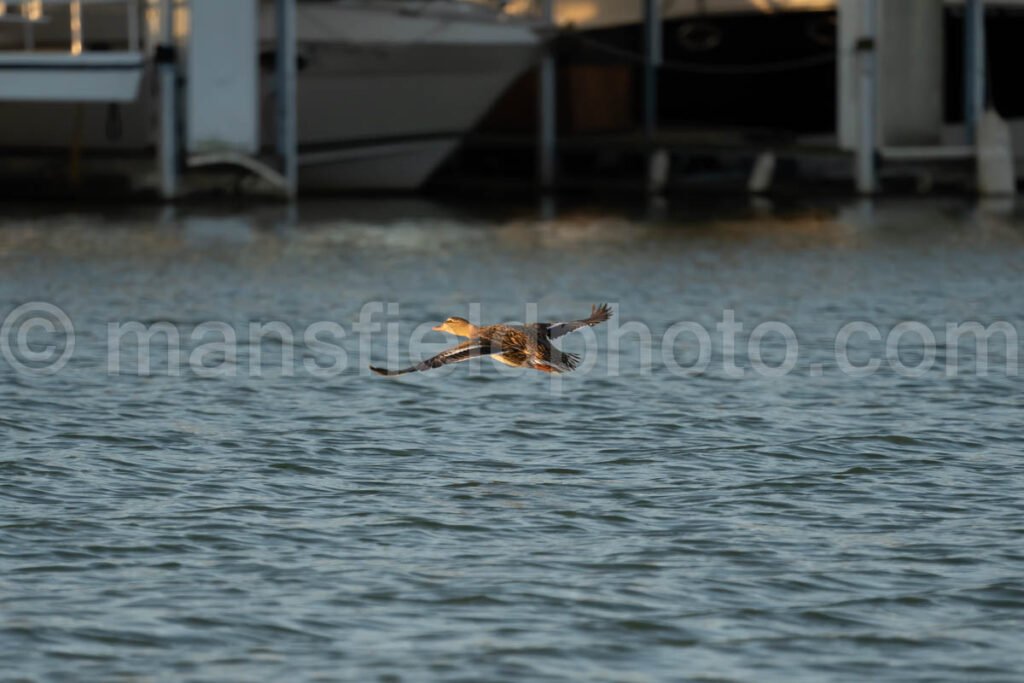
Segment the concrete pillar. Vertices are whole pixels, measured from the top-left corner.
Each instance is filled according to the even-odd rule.
[[[942,0],[876,0],[877,22],[877,75],[879,106],[879,144],[886,146],[912,145],[917,146],[941,144],[944,103],[944,13]]]
[[[924,146],[940,143],[943,120],[943,5],[941,0],[838,0],[837,79],[837,132],[841,149],[854,150],[859,144],[866,103],[861,101],[860,92],[864,74],[867,43],[864,37],[871,36],[876,88],[868,97],[876,97],[876,144],[884,146]]]
[[[218,0],[214,2],[192,2],[189,7],[190,25],[187,50],[183,57],[185,69],[185,125],[184,147],[188,154],[220,153],[235,153],[241,155],[256,155],[259,149],[260,114],[259,77],[259,3],[255,0]]]
[[[1013,196],[1016,192],[1016,175],[1014,165],[1012,140],[1009,125],[992,109],[983,113],[978,123],[976,144],[977,156],[977,189],[982,196]]]

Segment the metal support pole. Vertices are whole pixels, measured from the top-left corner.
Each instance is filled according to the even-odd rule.
[[[298,183],[297,99],[297,51],[295,5],[295,0],[277,0],[276,9],[277,48],[276,75],[277,150],[283,161],[283,174],[287,183],[286,191],[289,197],[297,195]]]
[[[553,43],[549,42],[545,46],[539,67],[538,80],[538,133],[537,144],[538,182],[543,189],[553,188],[556,179],[557,111],[557,75]],[[543,4],[543,19],[548,26],[553,26],[553,10],[554,0],[545,0]]]
[[[128,41],[128,49],[133,51],[142,49],[140,45],[139,30],[139,8],[137,0],[127,0],[127,19]]]
[[[859,74],[858,141],[856,151],[856,181],[858,193],[871,194],[877,192],[877,184],[875,163],[877,100],[876,4],[874,0],[864,0],[861,17],[861,35],[856,44]]]
[[[159,77],[161,107],[160,111],[159,154],[161,193],[164,199],[171,199],[176,196],[178,189],[177,91],[176,76],[176,56],[173,41],[173,0],[161,0],[160,9],[160,38],[156,53],[156,58]]]
[[[983,0],[965,0],[964,15],[964,117],[967,144],[975,144],[977,137],[977,128],[985,107],[985,41],[984,4]]]
[[[653,136],[657,126],[657,109],[658,105],[657,80],[658,70],[662,62],[662,26],[660,12],[660,6],[661,0],[644,0],[644,36],[645,48],[644,71],[644,104],[643,113],[644,130],[648,137]]]

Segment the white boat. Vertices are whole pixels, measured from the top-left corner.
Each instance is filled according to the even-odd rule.
[[[505,90],[538,56],[542,43],[536,20],[504,12],[503,4],[468,0],[300,0],[296,12],[299,64],[297,88],[300,190],[414,189],[422,185]],[[87,102],[78,97],[75,103],[0,101],[0,146],[9,157],[40,154],[59,159],[68,151],[110,159],[109,168],[124,168],[123,158],[146,158],[155,146],[156,93],[152,64],[147,64],[137,100],[130,102]],[[273,150],[273,4],[262,2],[260,21],[261,51],[265,64],[260,92],[261,136],[266,151]],[[97,48],[119,50],[124,39],[124,9],[86,5],[84,20],[88,52],[93,55]],[[47,15],[32,28],[36,51],[68,50],[67,6],[44,4]],[[0,33],[0,56],[22,50],[22,25]],[[183,49],[187,50],[189,2],[178,0],[180,24],[174,27]],[[149,2],[142,40],[152,54],[155,5]]]
[[[532,21],[510,16],[495,7],[470,2],[372,1],[337,0],[301,3],[296,11],[299,59],[298,98],[300,161],[300,187],[305,190],[361,189],[370,188],[407,189],[419,187],[442,162],[517,76],[526,70],[537,57],[541,43]],[[272,23],[267,19],[267,44],[272,44]],[[265,108],[272,109],[272,93],[266,93]],[[263,17],[269,19],[270,7]]]

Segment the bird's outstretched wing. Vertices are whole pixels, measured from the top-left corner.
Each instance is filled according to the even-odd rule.
[[[419,371],[423,371],[443,366],[448,364],[460,362],[476,357],[501,353],[501,348],[492,348],[491,344],[485,340],[473,339],[445,350],[434,356],[415,365],[399,370],[390,370],[370,365],[370,370],[378,374],[388,376],[396,376]]]
[[[581,328],[597,325],[610,319],[613,313],[607,303],[593,306],[591,315],[585,319],[572,321],[551,323],[546,326],[547,334],[549,338],[557,338]]]

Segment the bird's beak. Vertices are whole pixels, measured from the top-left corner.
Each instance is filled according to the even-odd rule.
[[[432,330],[437,331],[445,331],[444,328],[443,323],[438,325],[431,328]]]

